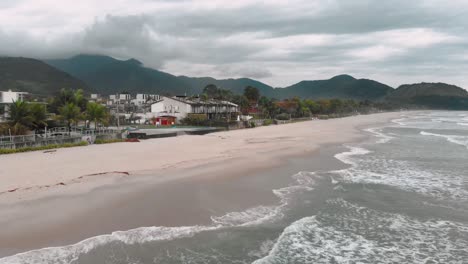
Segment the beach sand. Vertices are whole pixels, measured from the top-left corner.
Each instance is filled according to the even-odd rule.
[[[120,143],[63,149],[51,153],[35,152],[0,156],[0,225],[7,228],[0,229],[0,257],[32,249],[70,244],[92,236],[144,226],[183,226],[209,224],[212,216],[218,216],[233,211],[241,211],[252,206],[275,203],[277,199],[270,190],[289,184],[291,175],[299,170],[324,170],[341,166],[332,156],[343,143],[357,141],[365,136],[358,128],[377,125],[398,117],[402,113],[385,113],[328,120],[312,121],[283,125],[214,133],[202,136],[185,136],[148,140],[137,143]]]

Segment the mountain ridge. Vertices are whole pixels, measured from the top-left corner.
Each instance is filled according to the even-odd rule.
[[[40,60],[22,57],[0,57],[0,89],[5,90],[21,91],[44,96],[53,95],[57,94],[63,88],[82,89],[86,92],[94,92],[94,90],[88,86],[82,81],[63,71],[49,65]]]

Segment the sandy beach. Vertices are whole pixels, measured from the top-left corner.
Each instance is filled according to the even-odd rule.
[[[185,136],[147,140],[137,143],[120,143],[63,149],[48,153],[34,152],[0,156],[0,225],[10,227],[0,230],[0,257],[32,249],[70,244],[92,236],[144,226],[178,226],[203,224],[211,221],[211,216],[248,208],[255,205],[272,203],[277,198],[270,192],[273,188],[286,185],[289,180],[280,177],[267,181],[272,172],[286,175],[298,167],[341,166],[326,154],[344,143],[356,141],[366,136],[359,128],[377,125],[399,117],[402,113],[384,113],[327,120],[317,120],[290,124],[216,133],[200,136]],[[300,159],[305,156],[317,157],[317,162]],[[287,167],[293,157],[296,163]],[[256,177],[239,177],[256,174]]]

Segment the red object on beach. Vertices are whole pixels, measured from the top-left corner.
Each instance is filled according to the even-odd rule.
[[[126,142],[141,142],[136,138],[129,138],[124,141]]]

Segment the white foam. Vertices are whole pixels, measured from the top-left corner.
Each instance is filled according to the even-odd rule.
[[[288,205],[291,194],[298,192],[302,190],[307,191],[311,191],[315,182],[312,177],[315,173],[307,172],[300,172],[292,176],[296,183],[295,185],[273,190],[273,192],[280,200],[279,205],[273,206],[260,206],[248,209],[248,210],[240,212],[231,212],[219,217],[214,216],[210,218],[215,224],[228,227],[237,226],[247,226],[258,225],[266,222],[270,222],[283,217],[283,209]]]
[[[468,148],[468,136],[447,135],[437,134],[423,131],[419,133],[424,136],[431,136],[444,138],[448,141],[452,143],[464,146]]]
[[[171,240],[193,236],[197,233],[225,228],[243,226],[251,226],[260,224],[278,219],[283,216],[282,210],[287,206],[292,193],[299,191],[308,191],[313,190],[313,186],[315,182],[313,179],[314,174],[309,172],[299,172],[291,177],[295,180],[295,184],[281,189],[273,190],[273,193],[281,199],[279,205],[273,206],[260,206],[248,209],[241,212],[231,212],[219,217],[212,217],[213,224],[208,226],[165,227],[142,227],[126,231],[117,231],[110,234],[93,237],[82,241],[76,244],[60,247],[53,247],[35,250],[22,253],[0,259],[0,264],[47,264],[51,263],[62,264],[67,264],[77,260],[81,254],[85,254],[98,247],[115,242],[127,244],[139,244],[147,242]]]
[[[375,143],[382,144],[386,143],[388,142],[395,138],[393,137],[383,133],[382,130],[382,128],[368,128],[370,129],[365,129],[365,131],[369,132],[375,135],[375,136],[379,138],[379,140]]]
[[[316,215],[299,220],[288,226],[279,237],[277,242],[270,251],[268,255],[254,262],[255,264],[272,263],[425,263],[431,262],[438,263],[462,263],[468,258],[468,238],[468,225],[463,223],[435,220],[423,221],[413,218],[397,214],[381,212],[351,204],[340,199],[328,201],[328,207]]]
[[[353,161],[352,156],[359,155],[365,155],[371,153],[371,151],[363,148],[357,147],[349,147],[347,148],[351,151],[342,152],[335,155],[333,156],[337,159],[341,161],[346,164],[351,165],[355,165],[357,164]]]
[[[406,118],[402,118],[398,119],[394,119],[390,121],[401,126],[405,126],[406,124],[406,123],[402,122],[408,119]]]
[[[131,244],[142,243],[152,241],[158,241],[171,240],[186,237],[190,237],[200,232],[204,231],[213,230],[217,228],[216,226],[189,226],[187,227],[142,227],[126,231],[118,231],[111,234],[93,237],[82,241],[76,244],[62,247],[53,247],[35,250],[0,259],[0,263],[5,264],[47,264],[51,263],[58,264],[67,264],[77,260],[81,254],[85,254],[100,246],[114,242],[119,242],[127,244]]]
[[[350,168],[330,172],[341,176],[342,180],[346,182],[381,184],[392,186],[408,191],[415,192],[439,198],[448,197],[459,200],[468,200],[468,191],[464,187],[466,178],[462,175],[447,175],[446,173],[429,170],[425,170],[408,161],[396,160],[385,158],[380,158],[375,155],[362,156],[362,154],[370,153],[364,149],[357,149],[353,147],[348,147],[351,151],[338,154],[335,156],[343,162],[352,165]]]
[[[468,126],[468,123],[457,123],[457,125],[464,126]]]

